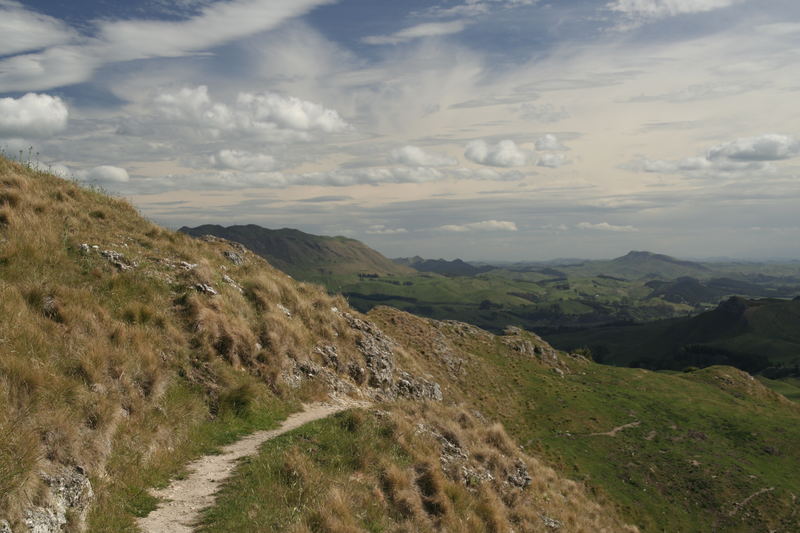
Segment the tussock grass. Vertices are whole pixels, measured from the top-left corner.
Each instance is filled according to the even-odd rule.
[[[91,531],[128,531],[133,529],[132,517],[152,506],[145,487],[164,481],[192,457],[247,431],[271,426],[298,401],[325,394],[318,383],[293,390],[281,383],[281,374],[296,361],[313,360],[313,348],[321,342],[340,344],[343,361],[355,356],[351,337],[336,334],[347,329],[332,308],[343,303],[315,286],[298,284],[247,251],[244,265],[233,265],[222,253],[231,247],[223,241],[205,242],[159,228],[142,218],[129,203],[0,157],[0,392],[0,432],[15,436],[0,443],[0,515],[18,525],[23,507],[46,493],[37,473],[63,465],[80,465],[90,474],[98,498],[88,520]],[[210,285],[220,294],[213,296],[196,290],[198,284]],[[103,256],[107,250],[122,256],[118,259]]]
[[[243,465],[233,481],[223,489],[218,506],[206,513],[202,531],[302,531],[325,532],[401,531],[416,532],[448,531],[465,532],[549,531],[542,515],[569,526],[569,531],[594,532],[637,531],[621,522],[613,509],[596,504],[584,487],[563,478],[513,445],[501,426],[485,427],[462,408],[408,403],[381,406],[381,411],[354,410],[318,421],[266,443],[259,456]],[[462,467],[475,468],[480,462],[473,450],[485,445],[487,438],[513,446],[512,456],[484,466],[491,475],[475,485],[468,484],[461,475]],[[508,484],[507,475],[521,460],[537,482],[523,488]],[[465,454],[455,461],[442,437]],[[460,426],[445,421],[462,419]],[[502,455],[491,445],[494,455]]]

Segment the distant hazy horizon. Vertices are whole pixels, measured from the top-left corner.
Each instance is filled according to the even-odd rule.
[[[800,258],[800,80],[800,3],[783,0],[338,0],[146,0],[132,4],[99,0],[0,0],[0,147],[12,155],[31,146],[54,171],[126,196],[152,220],[168,226],[245,223],[356,237],[388,256],[481,257],[528,260],[564,257],[610,258],[635,250],[650,250],[679,257]]]

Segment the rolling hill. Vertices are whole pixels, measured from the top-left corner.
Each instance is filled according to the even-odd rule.
[[[294,229],[287,228],[276,230],[269,229],[254,225],[238,225],[227,227],[216,225],[203,225],[194,228],[182,227],[179,231],[195,237],[211,235],[239,243],[268,260],[271,264],[298,279],[313,280],[338,275],[407,275],[413,273],[412,269],[395,263],[359,241],[341,236],[334,237],[313,235]]]
[[[768,376],[799,375],[797,366],[800,362],[800,297],[792,300],[768,299],[749,299],[734,297],[721,303],[716,309],[691,317],[636,324],[557,332],[545,336],[553,345],[563,349],[575,349],[581,346],[589,347],[605,364],[630,365],[658,369],[680,369],[692,366],[704,367],[716,364],[727,364],[752,372],[765,372]]]
[[[149,490],[185,475],[188,462],[256,430],[272,428],[302,403],[350,397],[372,404],[298,428],[266,443],[259,455],[241,463],[198,527],[205,531],[323,532],[398,531],[640,532],[800,530],[795,499],[800,490],[800,407],[743,372],[720,366],[679,374],[598,365],[578,354],[559,352],[533,333],[512,327],[496,335],[465,323],[426,319],[383,306],[362,315],[317,285],[297,282],[249,250],[223,238],[197,239],[159,227],[144,218],[127,202],[0,158],[0,531],[19,533],[137,532],[136,517],[147,516],[158,502]],[[768,324],[772,317],[747,317],[751,322]]]
[[[475,266],[460,259],[451,260],[437,259],[424,259],[418,256],[410,258],[403,258],[393,259],[396,263],[410,267],[420,272],[428,272],[435,273],[447,276],[472,276],[489,271],[495,268],[487,265],[481,266]]]
[[[702,278],[712,276],[712,270],[703,264],[676,259],[666,255],[643,251],[632,251],[625,255],[611,260],[594,260],[575,265],[568,265],[558,268],[573,275],[604,275],[630,279],[675,279],[687,276]]]

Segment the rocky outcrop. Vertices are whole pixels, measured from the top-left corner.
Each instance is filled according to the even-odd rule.
[[[394,392],[400,397],[417,400],[431,400],[442,401],[443,397],[440,385],[437,383],[429,381],[423,378],[417,378],[406,372],[401,371],[394,385]]]
[[[386,335],[373,323],[357,317],[349,313],[342,313],[349,326],[361,334],[356,341],[357,347],[364,357],[366,362],[366,370],[356,365],[350,365],[348,371],[352,379],[357,383],[361,383],[366,380],[369,387],[380,390],[388,400],[399,397],[418,400],[442,401],[442,392],[439,384],[403,371],[396,368],[394,350],[398,344]]]
[[[533,333],[525,331],[518,327],[510,326],[505,329],[501,342],[523,355],[539,359],[542,363],[559,369],[563,372],[568,369],[562,362],[556,350],[540,337]]]
[[[394,354],[395,342],[388,337],[374,324],[356,317],[349,313],[341,313],[351,328],[361,333],[356,343],[359,350],[364,355],[369,373],[368,384],[372,387],[388,390],[392,387],[395,366],[394,361]]]
[[[79,467],[61,467],[54,473],[50,474],[42,472],[41,477],[49,489],[49,504],[29,509],[25,512],[23,521],[29,533],[61,533],[68,520],[68,516],[75,525],[77,530],[81,530],[90,504],[94,496],[91,484],[83,469]]]

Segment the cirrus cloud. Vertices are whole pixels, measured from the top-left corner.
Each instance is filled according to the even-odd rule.
[[[686,14],[706,12],[729,7],[746,0],[614,0],[606,5],[609,10],[633,17],[647,19],[654,19]]]
[[[75,38],[78,35],[60,20],[25,9],[20,3],[8,0],[0,0],[0,35],[4,36],[0,42],[0,56],[9,55],[66,43]]]
[[[456,20],[454,21],[440,23],[436,22],[423,23],[401,30],[390,35],[379,35],[369,36],[362,39],[365,44],[378,45],[397,44],[421,38],[441,36],[454,34],[462,32],[467,26],[467,22],[463,20]]]

